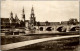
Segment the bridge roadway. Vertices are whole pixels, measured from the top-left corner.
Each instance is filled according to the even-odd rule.
[[[66,38],[79,37],[80,37],[80,35],[69,35],[67,36],[63,36],[55,37],[45,38],[32,40],[26,41],[15,43],[8,44],[4,45],[1,45],[1,50],[8,50],[21,47],[33,44],[42,42],[52,40],[56,40]]]

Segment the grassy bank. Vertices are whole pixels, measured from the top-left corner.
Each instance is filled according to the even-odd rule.
[[[39,36],[35,35],[33,36],[1,36],[1,45],[13,43],[24,41],[32,40],[37,39],[45,38],[50,37],[55,37],[53,36],[45,36],[37,35]]]
[[[69,38],[67,39],[62,39],[53,41],[53,40],[39,43],[26,46],[15,49],[12,50],[47,50],[51,51],[49,50],[58,51],[75,51],[75,50],[79,44],[79,38]]]

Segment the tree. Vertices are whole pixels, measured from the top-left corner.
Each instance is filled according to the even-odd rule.
[[[71,19],[69,19],[69,24],[75,25],[78,24],[78,20],[73,18]]]

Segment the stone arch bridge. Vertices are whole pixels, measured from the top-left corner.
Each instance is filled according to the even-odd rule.
[[[57,31],[57,29],[61,27],[63,29],[67,28],[66,29],[66,32],[68,32],[71,28],[79,26],[80,25],[56,25],[52,26],[34,26],[35,30],[42,31],[47,31],[48,28],[48,30],[51,29],[50,31]]]

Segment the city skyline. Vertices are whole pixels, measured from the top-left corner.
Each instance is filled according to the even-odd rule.
[[[22,2],[18,1],[2,1],[1,4],[1,18],[5,17],[6,18],[10,18],[10,15],[11,11],[12,11],[14,15],[13,14],[14,18],[16,13],[19,19],[22,19],[22,10],[24,6],[26,20],[29,20],[30,18],[31,10],[33,4],[35,16],[36,17],[36,21],[42,21],[40,22],[44,21],[43,22],[45,21],[54,22],[67,21],[71,18],[75,18],[79,20],[79,5],[78,1],[44,1],[46,2],[42,1],[20,1]]]

